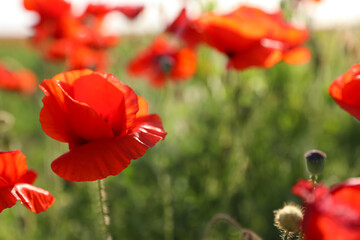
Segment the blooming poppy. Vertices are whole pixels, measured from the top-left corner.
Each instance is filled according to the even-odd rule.
[[[0,62],[0,88],[7,90],[16,91],[29,95],[29,94],[33,94],[36,90],[37,84],[37,78],[35,74],[31,71],[29,69],[23,68],[16,71],[11,71],[3,65]]]
[[[148,77],[154,86],[163,86],[165,82],[166,78],[168,78],[174,81],[182,80],[190,77],[196,72],[196,57],[195,53],[192,49],[185,47],[180,49],[171,45],[165,37],[157,37],[151,46],[138,54],[128,65],[128,71],[135,76],[144,76]]]
[[[43,101],[44,105],[40,113],[40,123],[45,133],[56,140],[69,143],[69,151],[53,161],[51,165],[53,171],[62,178],[71,181],[91,181],[105,178],[110,175],[117,175],[130,164],[130,160],[138,158],[145,154],[146,150],[154,146],[159,140],[163,140],[167,134],[164,130],[159,115],[148,113],[146,100],[136,95],[134,91],[111,74],[104,74],[88,70],[76,70],[55,75],[52,79],[46,79],[39,86],[45,94]]]
[[[331,188],[330,189],[322,185],[317,185],[315,189],[312,181],[300,180],[293,188],[293,193],[303,198],[305,203],[305,209],[303,222],[302,224],[303,232],[305,236],[304,240],[336,240],[341,239],[352,240],[356,240],[360,239],[360,204],[359,200],[360,196],[360,178],[352,178]]]
[[[46,210],[54,203],[55,199],[49,192],[45,190],[32,185],[37,177],[37,173],[32,170],[28,170],[25,156],[20,151],[16,150],[17,151],[0,152],[0,212],[15,205],[17,200],[18,200],[26,207],[33,212],[36,213],[42,212]]]
[[[198,44],[202,42],[202,35],[198,25],[195,24],[195,22],[187,17],[186,10],[184,7],[180,12],[177,18],[168,26],[167,25],[166,32],[167,32],[171,33],[177,36],[181,39],[190,47],[196,47]]]
[[[346,72],[333,81],[329,88],[329,93],[334,99],[339,106],[352,115],[359,119],[360,119],[360,97],[359,93],[360,87],[360,64],[355,64]]]
[[[308,39],[308,33],[306,29],[297,28],[284,22],[280,12],[270,14],[253,7],[243,6],[228,14],[222,15],[218,15],[212,12],[204,14],[196,21],[203,33],[203,38],[206,43],[226,55],[229,59],[227,67],[241,70],[250,67],[263,67],[268,68],[282,60],[292,64],[298,64],[307,62],[310,58],[310,53],[306,48],[299,46]]]
[[[123,5],[125,6],[121,6],[117,7],[117,10],[121,12],[123,14],[129,19],[132,20],[136,18],[144,9],[144,6],[141,5],[137,6],[131,6]]]

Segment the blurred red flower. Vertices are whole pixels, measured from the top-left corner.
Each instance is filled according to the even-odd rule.
[[[0,88],[6,90],[17,91],[24,94],[28,95],[33,94],[36,90],[38,81],[36,76],[33,72],[28,69],[23,68],[13,72],[8,69],[3,65],[0,62]]]
[[[144,6],[141,5],[137,6],[130,6],[124,5],[126,6],[121,6],[117,7],[117,10],[121,12],[123,14],[129,19],[132,20],[134,19],[144,10]]]
[[[60,0],[49,1],[39,0],[24,0],[24,5],[26,9],[37,12],[40,17],[40,21],[34,27],[35,32],[33,40],[43,53],[45,58],[49,60],[57,60],[66,61],[68,70],[77,69],[92,68],[98,71],[105,71],[108,60],[108,56],[105,51],[110,47],[114,46],[118,41],[118,36],[108,34],[104,29],[104,19],[107,14],[114,11],[118,11],[117,7],[111,7],[101,4],[89,4],[85,10],[80,16],[76,16],[71,13],[71,7],[70,3]]]
[[[360,64],[355,64],[345,73],[333,81],[329,88],[329,93],[334,99],[338,105],[346,111],[360,120],[360,96],[359,92],[360,88]]]
[[[15,205],[17,200],[18,200],[26,207],[34,213],[38,213],[46,210],[55,202],[55,198],[47,191],[32,185],[37,178],[37,174],[35,171],[27,169],[26,157],[19,151],[4,152],[0,152],[0,212]]]
[[[240,70],[250,67],[263,67],[268,68],[282,60],[292,64],[299,64],[304,63],[310,60],[310,52],[305,48],[299,45],[307,40],[308,34],[306,29],[297,28],[284,22],[280,12],[272,14],[267,13],[257,8],[243,6],[228,14],[220,15],[211,12],[202,15],[196,22],[203,31],[204,41],[209,45],[228,56],[228,68],[234,68]]]
[[[135,76],[143,76],[148,77],[152,85],[160,87],[164,85],[166,77],[176,82],[190,77],[196,72],[196,56],[193,50],[185,47],[180,49],[171,45],[165,37],[157,37],[151,46],[138,54],[128,65],[128,71]]]
[[[181,39],[190,47],[195,47],[200,43],[202,42],[202,35],[198,25],[196,25],[194,21],[189,19],[187,16],[185,7],[180,12],[177,18],[168,26],[167,25],[166,32],[167,32],[171,33],[177,36]]]
[[[57,175],[71,181],[91,181],[105,178],[110,175],[117,175],[130,164],[130,160],[138,158],[145,154],[147,149],[154,146],[159,140],[163,140],[167,134],[164,130],[159,116],[155,114],[148,114],[147,104],[145,100],[135,94],[133,90],[110,74],[103,74],[89,70],[79,70],[62,73],[44,81],[39,85],[45,94],[43,101],[44,105],[40,113],[40,122],[45,133],[49,136],[59,141],[68,143],[70,150],[53,161],[51,167]]]
[[[315,189],[311,181],[299,180],[297,184],[293,187],[293,193],[303,198],[305,203],[305,212],[302,226],[305,237],[304,240],[336,240],[341,239],[352,240],[356,240],[360,239],[360,178],[352,178],[331,188],[330,189],[322,185],[317,185]]]
[[[36,12],[39,16],[39,20],[37,24],[33,27],[34,31],[33,42],[35,44],[41,44],[49,38],[58,38],[62,37],[62,33],[64,29],[61,23],[62,19],[71,16],[71,6],[68,2],[61,0],[24,0],[23,3],[25,9]]]

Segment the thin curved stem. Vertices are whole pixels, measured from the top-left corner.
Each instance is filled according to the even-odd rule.
[[[112,240],[112,237],[109,230],[110,222],[110,218],[107,203],[106,205],[107,198],[105,188],[103,181],[104,180],[97,180],[98,186],[99,200],[101,213],[103,225],[104,233],[104,239],[108,240]]]
[[[250,230],[246,229],[245,229],[234,219],[228,215],[226,214],[220,213],[213,216],[213,217],[208,224],[205,230],[204,235],[202,240],[208,240],[210,234],[212,229],[214,228],[216,224],[222,221],[224,221],[228,223],[234,227],[239,231],[241,232],[243,237],[247,237],[247,239],[257,239],[261,240],[261,238],[255,233]]]

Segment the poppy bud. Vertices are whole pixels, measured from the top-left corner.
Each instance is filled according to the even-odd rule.
[[[310,150],[312,151],[308,151],[305,155],[307,167],[308,170],[311,175],[318,175],[323,170],[325,162],[326,156],[326,154],[321,151],[317,150]]]
[[[291,204],[284,204],[286,205],[282,208],[275,211],[274,210],[275,218],[275,226],[280,230],[290,234],[299,232],[301,228],[301,224],[303,219],[303,214],[301,209],[299,206]]]

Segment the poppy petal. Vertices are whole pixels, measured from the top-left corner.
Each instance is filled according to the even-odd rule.
[[[283,59],[286,63],[293,64],[303,64],[308,62],[311,58],[311,54],[309,50],[307,48],[303,47],[298,47],[294,48],[285,52],[283,58]]]
[[[14,151],[6,152],[0,152],[0,186],[5,186],[14,184],[14,183],[26,173],[27,169],[26,157],[18,150]]]
[[[35,74],[31,71],[27,69],[22,69],[14,73],[14,78],[17,79],[19,91],[20,91],[26,94],[32,94],[36,91],[38,80]]]
[[[23,205],[33,212],[36,213],[42,212],[46,210],[55,202],[55,198],[47,191],[29,184],[16,184],[14,187],[13,191]]]
[[[92,74],[81,77],[73,83],[73,92],[72,96],[76,101],[83,102],[87,104],[93,109],[94,109],[99,116],[110,124],[115,135],[122,135],[125,133],[126,127],[125,105],[124,96],[121,90],[115,86],[105,78],[103,76],[96,74]]]
[[[11,192],[11,187],[0,187],[0,211],[1,213],[4,209],[9,208],[15,205],[17,200],[13,195]]]
[[[129,87],[125,84],[118,80],[114,75],[110,74],[105,74],[104,76],[113,84],[124,94],[125,104],[126,124],[126,126],[130,126],[134,120],[136,116],[136,114],[139,110],[138,103],[138,97],[134,91]]]
[[[134,122],[131,134],[122,137],[93,141],[73,149],[54,160],[51,165],[52,169],[56,174],[65,179],[71,181],[92,181],[105,178],[110,175],[117,175],[130,164],[130,160],[138,158],[145,154],[146,150],[154,145],[160,140],[164,139],[166,133],[164,130],[160,118],[154,114],[138,118]]]
[[[195,73],[196,69],[196,57],[195,53],[192,49],[188,48],[182,48],[177,54],[175,58],[176,58],[176,63],[171,71],[170,75],[171,77],[179,79],[186,78],[191,76]]]
[[[38,174],[37,173],[36,171],[32,170],[27,170],[27,171],[20,179],[15,182],[18,183],[23,183],[32,184],[34,183],[36,179]]]
[[[144,7],[145,6],[121,6],[117,8],[118,10],[119,11],[125,15],[128,19],[134,19],[143,11]]]
[[[144,97],[138,96],[138,102],[139,110],[136,114],[136,117],[140,117],[148,115],[148,104]]]
[[[72,71],[59,74],[55,75],[52,79],[47,79],[43,81],[40,85],[41,90],[43,91],[45,95],[42,101],[43,103],[43,107],[40,113],[40,121],[43,131],[49,136],[59,141],[64,142],[77,142],[77,136],[73,132],[70,125],[67,122],[63,107],[64,103],[64,96],[63,92],[57,83],[58,81],[67,83],[72,84],[75,80],[83,75],[91,74],[94,71],[88,70],[81,70],[77,71]]]
[[[281,61],[282,57],[282,51],[278,49],[268,48],[263,46],[260,44],[241,52],[237,53],[234,57],[230,58],[228,64],[228,68],[232,67],[238,70],[242,70],[249,67],[262,67],[269,68],[280,61]]]
[[[110,138],[115,137],[109,124],[98,115],[95,110],[91,108],[85,103],[77,101],[71,98],[63,88],[64,83],[59,83],[59,85],[63,91],[64,97],[64,108],[66,109],[65,114],[67,121],[71,128],[74,134],[77,136],[78,140],[77,142],[69,143],[70,149],[75,145],[80,145],[85,143],[88,141],[106,138]]]

